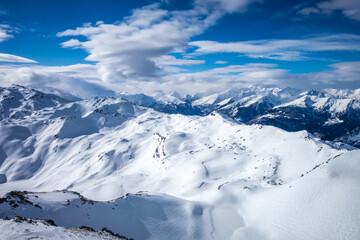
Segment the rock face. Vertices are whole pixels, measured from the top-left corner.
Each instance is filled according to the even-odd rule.
[[[208,96],[188,96],[183,99],[176,94],[152,98],[151,108],[146,96],[101,97],[73,102],[17,86],[3,90],[3,100],[22,92],[16,104],[4,105],[8,112],[0,122],[0,219],[0,239],[18,235],[10,231],[14,228],[42,232],[45,239],[50,228],[57,233],[57,240],[76,233],[66,231],[68,227],[96,231],[91,236],[95,239],[101,238],[101,230],[105,229],[110,238],[120,236],[138,239],[347,239],[357,239],[360,234],[360,189],[358,185],[360,178],[360,151],[354,147],[321,140],[317,135],[328,139],[338,136],[337,140],[356,144],[358,128],[340,134],[342,123],[350,129],[353,124],[349,119],[358,119],[356,92],[336,92],[328,90],[323,92],[306,92],[290,89],[249,88]],[[36,218],[59,226],[28,225]],[[31,112],[17,117],[11,117],[26,106],[30,106]],[[190,114],[188,110],[184,113],[176,107],[182,104],[199,112]],[[315,135],[303,130],[300,126],[312,127]],[[41,94],[43,98],[29,98],[34,93]],[[175,110],[170,114],[163,110],[160,106]],[[80,239],[86,239],[88,232],[78,234]],[[267,124],[280,126],[295,132],[290,132]],[[330,136],[321,135],[322,130]],[[263,121],[266,125],[257,124]]]

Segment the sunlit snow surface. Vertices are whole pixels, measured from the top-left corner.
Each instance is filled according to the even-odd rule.
[[[104,227],[118,234],[137,239],[325,239],[358,239],[360,235],[360,151],[336,148],[329,143],[325,143],[304,131],[290,133],[271,126],[253,125],[242,125],[217,113],[212,113],[206,116],[189,116],[161,113],[149,108],[137,106],[127,101],[115,98],[96,98],[91,100],[69,103],[62,99],[53,99],[45,94],[44,99],[50,104],[42,106],[31,104],[35,100],[31,97],[17,104],[1,122],[0,134],[0,194],[5,197],[0,200],[0,218],[23,217],[53,220],[58,227],[15,222],[7,220],[0,220],[0,238],[14,236],[25,229],[34,229],[46,235],[52,228],[54,238],[63,239],[70,234],[66,227],[88,226],[99,232]],[[8,193],[15,190],[30,192],[20,194]],[[79,232],[78,239],[90,239],[83,234]],[[29,113],[23,113],[24,107],[32,109]],[[20,117],[10,117],[16,112]],[[96,240],[98,233],[93,233]]]

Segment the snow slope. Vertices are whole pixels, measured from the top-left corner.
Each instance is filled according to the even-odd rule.
[[[50,224],[45,221],[28,219],[18,217],[11,220],[0,220],[0,230],[2,239],[13,240],[43,239],[51,239],[68,240],[79,239],[98,240],[103,239],[107,240],[111,240],[128,239],[126,238],[121,238],[113,236],[109,233],[105,231],[99,232],[88,230],[84,228],[66,228],[54,226]],[[9,231],[10,228],[14,231]]]
[[[59,227],[73,227],[88,226],[98,231],[105,227],[118,234],[137,239],[325,239],[357,239],[360,234],[360,190],[358,186],[360,179],[360,150],[349,150],[324,142],[305,131],[289,132],[270,126],[241,124],[224,115],[214,112],[205,116],[190,116],[161,113],[150,108],[141,107],[120,98],[97,98],[78,102],[64,103],[56,107],[41,109],[21,118],[9,118],[1,122],[0,135],[0,193],[4,198],[0,200],[0,218],[12,218],[17,215],[28,218],[52,219]],[[15,190],[31,192],[18,194],[8,193]]]

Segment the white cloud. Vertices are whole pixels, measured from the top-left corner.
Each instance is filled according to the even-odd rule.
[[[67,47],[76,49],[74,48],[80,48],[81,46],[81,42],[79,40],[75,39],[71,39],[67,41],[62,43],[61,44],[62,47],[66,48]]]
[[[205,60],[184,59],[179,59],[171,55],[162,55],[164,56],[157,57],[152,59],[152,60],[163,72],[167,74],[169,73],[173,73],[186,71],[186,69],[184,69],[177,66],[186,66],[204,64]]]
[[[10,34],[9,33],[13,31],[11,27],[9,25],[5,24],[0,24],[0,42],[2,42],[8,40],[8,39],[14,37]]]
[[[299,14],[308,16],[308,15],[320,13],[320,10],[318,8],[312,7],[307,7],[309,8],[304,8],[302,9],[298,12]]]
[[[192,87],[195,84],[199,85],[203,85],[202,89],[207,89],[210,87],[214,87],[224,89],[231,87],[244,85],[255,84],[263,84],[267,85],[272,84],[279,84],[280,82],[286,74],[288,70],[280,69],[276,69],[277,65],[273,64],[259,64],[249,63],[251,64],[239,65],[231,65],[223,67],[220,67],[200,72],[190,73],[182,73],[174,75],[166,76],[167,82],[171,82],[176,85],[178,89],[182,85],[183,88],[189,87],[188,91],[194,91]],[[209,86],[206,87],[207,83]]]
[[[26,66],[22,65],[0,65],[0,86],[8,86],[12,84],[18,84],[41,90],[47,92],[51,89],[57,89],[79,97],[92,97],[100,95],[112,95],[111,87],[107,87],[104,83],[100,81],[97,75],[96,66],[87,64],[75,64],[77,65],[63,66],[58,66],[54,67],[33,65]]]
[[[276,64],[256,64],[234,65],[216,68],[202,72],[190,73],[183,73],[166,76],[163,85],[168,84],[168,88],[172,84],[176,84],[177,91],[190,93],[199,92],[200,88],[203,92],[210,89],[223,90],[227,90],[230,88],[246,86],[250,84],[255,84],[268,86],[287,87],[293,87],[303,89],[309,89],[313,88],[317,89],[328,88],[360,88],[360,62],[344,62],[328,65],[331,69],[318,72],[314,72],[303,74],[291,74],[288,70],[279,68]]]
[[[324,1],[317,4],[316,7],[311,7],[305,8],[299,11],[298,13],[302,15],[319,14],[330,14],[334,12],[335,11],[340,11],[348,18],[360,21],[360,1],[358,0],[332,0],[328,1]]]
[[[218,60],[214,62],[216,63],[214,64],[219,64],[223,65],[229,63],[226,61]]]
[[[181,11],[171,11],[160,9],[160,4],[154,4],[138,9],[134,10],[131,16],[124,18],[122,22],[115,24],[105,24],[99,21],[95,26],[87,25],[71,30],[67,30],[58,34],[59,37],[70,36],[84,36],[88,39],[84,42],[74,38],[61,44],[64,47],[79,48],[86,50],[90,55],[85,60],[97,62],[99,73],[103,81],[112,82],[122,82],[126,79],[132,79],[136,78],[142,80],[156,76],[164,69],[161,64],[161,60],[156,60],[173,52],[180,51],[187,46],[187,43],[191,37],[201,34],[207,28],[216,23],[217,20],[225,14],[236,11],[244,11],[248,5],[255,0],[195,0],[193,9]],[[201,63],[197,60],[187,60],[185,65],[192,63]]]
[[[36,63],[36,61],[22,57],[14,55],[2,53],[0,53],[0,62],[11,62],[16,63],[14,62],[19,63]]]
[[[292,74],[286,69],[282,69],[273,64],[253,64],[221,66],[206,71],[198,72],[185,71],[182,67],[198,64],[204,64],[206,61],[196,59],[197,54],[204,54],[222,52],[234,52],[253,58],[259,58],[285,60],[303,60],[310,57],[310,52],[331,51],[360,51],[360,35],[341,34],[312,37],[301,39],[266,40],[223,43],[208,41],[200,41],[190,42],[191,46],[197,47],[194,54],[186,55],[194,58],[178,57],[185,54],[184,49],[188,47],[191,38],[201,33],[227,13],[246,11],[247,7],[254,1],[242,0],[195,0],[193,9],[182,11],[171,11],[160,9],[160,5],[155,4],[133,11],[132,15],[115,24],[106,24],[100,21],[94,25],[86,24],[78,28],[58,33],[58,37],[70,37],[68,41],[62,42],[63,47],[85,49],[89,54],[86,60],[97,62],[93,64],[80,64],[60,67],[0,65],[0,81],[2,85],[15,83],[45,90],[51,87],[65,91],[77,96],[88,97],[99,95],[111,95],[115,91],[122,91],[151,93],[155,91],[162,90],[166,92],[175,90],[181,93],[191,93],[205,91],[211,88],[220,90],[252,84],[287,86],[304,88],[315,87],[347,86],[352,88],[360,87],[359,72],[360,66],[359,62],[341,63],[330,65],[330,70],[305,74]],[[215,64],[228,64],[227,62],[218,60]],[[3,53],[3,58],[12,58]],[[174,57],[173,52],[181,53]]]
[[[323,10],[326,11],[332,12],[333,11],[340,10],[346,16],[355,20],[356,20],[360,21],[360,1],[358,0],[333,0],[329,1],[321,2],[317,4],[318,8]]]
[[[191,42],[188,44],[197,47],[194,53],[203,54],[224,52],[231,53],[239,53],[247,56],[251,58],[259,58],[283,60],[292,61],[303,60],[307,58],[306,54],[311,52],[332,51],[360,51],[360,35],[342,34],[338,34],[334,35],[331,35],[319,37],[313,37],[304,39],[286,40],[269,40],[249,41],[222,43],[211,41],[197,41]]]
[[[100,95],[111,95],[115,92],[122,91],[137,93],[153,94],[159,91],[169,92],[176,91],[182,94],[194,93],[207,91],[211,89],[218,91],[226,90],[230,88],[247,86],[250,84],[256,84],[268,86],[289,87],[294,87],[303,89],[318,88],[360,88],[360,62],[345,62],[329,65],[330,70],[301,74],[292,74],[288,70],[279,68],[277,64],[267,64],[263,63],[225,66],[212,69],[200,72],[188,72],[174,73],[157,78],[157,81],[143,81],[140,85],[138,79],[129,79],[121,84],[101,81],[100,77],[97,73],[97,66],[89,64],[80,64],[67,66],[55,67],[32,65],[26,66],[4,65],[0,65],[0,85],[5,86],[10,85],[14,83],[27,86],[44,91],[49,91],[49,89],[58,89],[76,96],[88,98]]]
[[[22,57],[14,55],[4,53],[0,53],[0,62],[4,62],[21,63],[36,63],[36,61]],[[0,24],[0,42],[6,41],[7,40],[14,37],[9,33],[18,31],[18,29],[16,28],[11,27],[10,25],[4,24]],[[0,13],[1,15],[1,11]]]
[[[157,58],[155,58],[153,59],[156,64],[161,66],[165,65],[176,66],[188,66],[193,65],[204,64],[205,60],[184,59],[178,59],[173,56],[169,55],[165,55]]]
[[[317,84],[325,86],[332,86],[338,88],[345,88],[343,87],[355,88],[353,87],[360,88],[360,61],[355,62],[345,62],[328,65],[332,69],[319,72],[304,74],[306,76],[312,81],[312,84]]]
[[[258,0],[196,0],[195,3],[195,7],[201,9],[211,10],[215,9],[218,11],[222,12],[222,14],[237,12],[241,12],[245,11],[250,4],[254,2],[261,2]]]

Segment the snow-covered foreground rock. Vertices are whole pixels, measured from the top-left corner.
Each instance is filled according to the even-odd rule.
[[[4,198],[0,200],[0,218],[20,216],[28,218],[51,219],[59,228],[87,226],[99,231],[104,227],[120,235],[137,239],[339,239],[357,239],[360,235],[360,190],[358,186],[360,179],[360,150],[349,150],[321,141],[305,131],[289,132],[270,126],[240,124],[215,112],[205,116],[190,116],[161,113],[150,108],[140,107],[120,98],[96,98],[92,100],[76,102],[63,102],[51,107],[45,106],[32,113],[2,120],[0,130],[0,193]],[[1,221],[0,226],[12,225],[15,229],[15,223]],[[8,193],[15,190],[30,192],[26,193]],[[20,106],[15,111],[22,111]]]
[[[3,239],[12,240],[44,239],[56,239],[67,240],[80,239],[99,240],[101,239],[110,240],[129,239],[125,237],[120,237],[114,236],[110,233],[106,231],[96,232],[92,230],[85,227],[77,228],[66,228],[62,227],[54,226],[52,222],[48,223],[47,221],[40,220],[26,219],[21,217],[17,217],[11,220],[0,220],[0,229],[1,235]]]
[[[187,201],[164,195],[157,196],[153,195],[149,196],[140,194],[130,195],[114,200],[107,202],[100,202],[89,200],[76,193],[64,191],[55,191],[57,192],[36,193],[12,192],[8,194],[1,200],[0,209],[2,217],[14,218],[16,216],[20,216],[32,219],[51,219],[57,225],[64,227],[79,227],[84,226],[89,227],[97,231],[101,231],[105,228],[116,234],[121,233],[126,236],[137,239],[155,238],[159,239],[195,239],[198,237],[205,237],[210,238],[210,231],[206,231],[206,226],[210,226],[207,217],[203,217],[203,208],[200,204]]]

